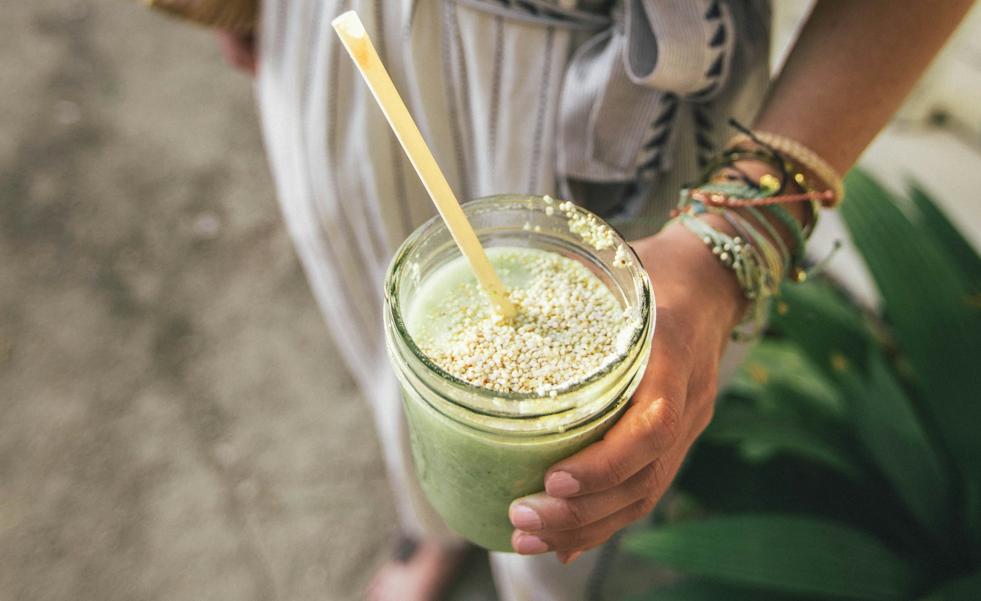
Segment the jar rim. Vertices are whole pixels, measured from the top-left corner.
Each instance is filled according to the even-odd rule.
[[[449,373],[434,362],[419,348],[403,320],[401,304],[398,297],[399,276],[403,271],[412,252],[431,236],[446,228],[440,216],[436,215],[415,230],[400,246],[386,274],[384,290],[387,309],[395,331],[418,362],[443,381],[464,393],[496,398],[505,401],[527,401],[543,399],[542,395],[534,392],[520,393],[507,393],[469,383]],[[641,318],[636,323],[631,334],[629,344],[613,359],[587,377],[556,391],[556,396],[572,395],[603,379],[633,355],[646,332],[649,336],[652,330],[649,326],[654,314],[653,295],[651,284],[639,258],[614,227],[587,209],[573,205],[575,211],[584,215],[591,216],[611,228],[616,244],[622,244],[632,263],[642,273],[642,282],[639,309]],[[461,204],[465,213],[472,213],[494,202],[519,201],[526,204],[530,201],[544,204],[544,197],[531,195],[503,194],[483,197]],[[466,409],[482,414],[478,408],[463,404]],[[583,243],[583,248],[588,248],[588,244]],[[447,399],[459,405],[458,401]]]

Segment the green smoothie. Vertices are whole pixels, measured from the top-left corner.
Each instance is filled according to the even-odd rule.
[[[409,421],[412,451],[417,473],[428,499],[450,527],[473,543],[492,551],[512,551],[510,540],[513,529],[508,518],[508,507],[515,498],[542,491],[545,471],[554,463],[573,454],[600,437],[614,423],[625,403],[626,397],[601,418],[568,432],[524,440],[473,430],[434,410],[414,392],[404,390],[406,413]]]
[[[584,264],[551,251],[514,247],[488,248],[488,256],[511,295],[519,314],[507,324],[496,318],[463,257],[448,262],[421,279],[403,315],[407,332],[424,355],[450,378],[485,391],[490,401],[478,411],[468,411],[440,395],[419,393],[420,386],[402,384],[416,470],[429,499],[451,528],[475,543],[490,550],[511,551],[508,506],[513,499],[542,490],[545,469],[601,437],[620,414],[640,375],[634,364],[647,356],[629,352],[637,339],[639,313],[624,307],[606,285]]]

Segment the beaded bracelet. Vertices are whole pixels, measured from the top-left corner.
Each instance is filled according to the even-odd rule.
[[[786,161],[775,152],[756,149],[747,151],[731,148],[719,154],[709,165],[703,174],[703,182],[716,183],[717,175],[724,167],[738,172],[738,177],[730,175],[726,177],[726,182],[731,184],[738,179],[752,191],[735,195],[721,194],[712,198],[698,198],[709,204],[723,204],[732,208],[796,202],[807,202],[810,209],[810,214],[805,226],[804,236],[807,238],[816,225],[820,214],[818,201],[825,201],[830,198],[830,192],[818,192],[814,190],[803,173],[794,169],[793,165]],[[747,160],[758,161],[768,164],[776,170],[779,176],[765,174],[755,181],[733,163]],[[798,194],[784,194],[788,179],[792,179],[803,191]],[[695,188],[695,193],[705,188]]]
[[[744,296],[751,302],[744,317],[732,334],[732,338],[738,340],[756,339],[762,332],[762,328],[769,305],[769,301],[777,291],[782,277],[783,264],[773,245],[751,227],[747,228],[742,224],[730,223],[739,234],[733,237],[717,230],[696,217],[709,211],[703,204],[684,201],[682,209],[672,221],[677,220],[705,243],[722,264],[733,271]],[[750,243],[751,238],[756,238],[757,247]],[[723,219],[732,217],[723,211]]]
[[[780,283],[783,279],[788,261],[786,256],[782,255],[770,240],[759,232],[745,217],[737,213],[726,211],[721,215],[731,226],[745,238],[751,242],[757,250],[759,255],[763,258],[767,268],[765,272],[767,276],[762,282],[763,286],[762,290],[764,295],[772,295],[777,293]]]
[[[798,283],[807,277],[803,267],[806,241],[816,224],[819,213],[819,203],[833,207],[844,195],[841,179],[831,167],[813,152],[795,141],[774,134],[753,132],[732,121],[743,133],[735,137],[728,148],[711,161],[704,172],[702,184],[681,190],[675,218],[706,244],[725,266],[733,271],[744,295],[751,303],[741,324],[753,323],[753,327],[748,335],[737,328],[733,333],[734,338],[757,337],[760,333],[770,299],[778,293],[780,284],[788,275]],[[742,161],[759,161],[772,166],[774,173],[765,174],[756,181],[734,163]],[[721,216],[738,235],[733,236],[720,232],[696,217],[706,212]],[[805,201],[810,209],[810,219],[803,226],[782,204]],[[788,230],[794,244],[791,250],[769,217]],[[809,172],[828,189],[816,191],[805,172]],[[729,174],[724,181],[719,181],[719,172],[728,167],[738,175]],[[787,192],[790,181],[799,186],[800,193]],[[755,148],[743,148],[747,142],[754,142]]]
[[[744,131],[731,139],[728,146],[736,148],[750,142],[762,145],[791,159],[822,182],[830,192],[828,199],[823,202],[824,206],[831,208],[835,206],[843,200],[845,191],[842,178],[833,167],[816,153],[797,141],[791,138],[768,132],[750,131],[735,122],[734,126]]]
[[[701,182],[713,182],[715,176],[724,168],[730,168],[739,173],[743,182],[756,189],[765,191],[767,196],[781,198],[780,202],[812,201],[831,202],[834,192],[827,190],[819,192],[810,183],[805,173],[776,150],[765,146],[747,149],[736,146],[730,146],[711,159],[703,171]],[[767,174],[762,176],[759,181],[755,181],[734,165],[741,161],[753,161],[769,164],[778,175]],[[791,180],[803,190],[802,194],[785,194],[786,187]]]
[[[754,255],[755,249],[739,236],[731,237],[717,230],[705,222],[688,213],[683,213],[677,218],[682,224],[706,244],[723,265],[730,269],[735,273],[737,281],[747,299],[754,300],[760,296],[759,282],[761,278],[760,259]]]
[[[758,193],[745,184],[729,182],[702,185],[689,193],[688,199],[682,198],[678,207],[683,208],[686,202],[692,202],[710,207],[712,211],[719,214],[729,215],[728,206],[721,207],[713,203],[712,199],[720,195],[727,199],[750,199],[759,198]],[[797,265],[796,255],[787,248],[782,238],[770,222],[760,214],[758,210],[751,205],[743,207],[758,221],[761,226],[779,247],[782,266],[792,266]],[[796,239],[801,232],[800,226],[791,218],[793,225],[785,224],[791,229],[799,248],[803,248],[803,239]],[[756,235],[758,227],[747,222],[746,227]],[[751,240],[757,237],[744,232],[744,236]],[[775,207],[764,206],[763,210]],[[769,241],[766,237],[760,237],[764,240]]]
[[[764,282],[762,262],[755,248],[740,236],[731,237],[717,230],[691,214],[684,213],[675,218],[705,243],[722,264],[733,271],[740,288],[750,304],[743,318],[731,334],[733,340],[750,340],[760,337],[772,294],[768,294]]]
[[[693,189],[683,191],[683,196],[687,193],[688,200],[702,203],[718,208],[742,208],[751,209],[758,206],[765,210],[787,228],[794,240],[794,248],[790,255],[790,259],[786,264],[789,271],[795,281],[802,281],[805,277],[802,265],[805,255],[806,240],[812,228],[805,230],[791,214],[777,202],[772,202],[776,197],[759,196],[762,192],[743,183],[728,182],[726,183],[707,184]],[[782,239],[771,229],[769,233],[782,244]],[[772,228],[767,219],[762,219],[761,223]],[[682,199],[679,209],[686,200]]]

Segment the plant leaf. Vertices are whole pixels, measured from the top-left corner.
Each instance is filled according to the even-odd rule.
[[[787,408],[788,402],[793,405],[789,411],[798,415],[805,406],[809,413],[826,417],[841,417],[844,413],[844,407],[838,391],[814,366],[796,343],[785,341],[764,340],[753,348],[725,392],[759,401],[770,402],[774,411]],[[777,398],[765,398],[776,393]]]
[[[912,367],[913,377],[923,399],[928,399],[919,408],[936,440],[942,443],[950,459],[956,464],[964,482],[966,505],[960,511],[967,516],[972,537],[977,547],[981,548],[981,442],[977,426],[981,421],[981,405],[978,401],[978,359],[981,355],[981,312],[973,305],[968,285],[955,266],[956,260],[935,244],[930,234],[916,227],[890,194],[865,174],[855,169],[848,177],[849,200],[841,205],[841,213],[853,239],[877,285],[883,299],[883,310],[903,354]]]
[[[839,380],[849,395],[849,404],[860,444],[864,445],[870,458],[926,532],[930,533],[936,543],[949,537],[951,500],[949,479],[945,465],[928,438],[910,400],[887,365],[883,356],[875,349],[870,349],[867,363],[868,375],[864,376],[847,367],[839,370]]]
[[[863,366],[868,348],[873,341],[855,305],[849,303],[835,290],[822,281],[811,281],[801,285],[784,285],[771,317],[772,327],[793,341],[818,369],[826,375],[833,377],[842,363]]]
[[[687,579],[681,582],[658,587],[644,593],[628,597],[626,601],[785,601],[801,601],[802,597],[796,596],[775,594],[771,591],[763,591],[742,587],[732,586],[709,581],[693,579]]]
[[[957,230],[922,187],[914,181],[909,188],[909,196],[919,212],[920,218],[917,223],[932,235],[934,243],[942,249],[945,255],[953,261],[954,266],[960,270],[962,277],[966,279],[973,294],[981,292],[981,258],[978,253],[962,234]]]
[[[981,599],[981,570],[969,575],[949,581],[933,591],[928,595],[919,601],[976,601]]]
[[[918,544],[918,539],[910,540],[910,535],[919,534],[919,530],[910,527],[911,518],[900,502],[889,503],[892,497],[883,497],[882,490],[889,490],[886,482],[872,478],[854,481],[821,464],[786,454],[778,454],[763,462],[748,460],[743,454],[734,452],[731,446],[723,446],[708,440],[698,442],[690,454],[690,459],[680,473],[675,487],[693,498],[702,511],[713,515],[750,513],[805,514],[851,526],[871,534],[891,548],[913,551],[907,555],[919,557],[918,549],[927,546]]]
[[[825,440],[821,435],[782,417],[766,415],[748,408],[729,404],[721,404],[712,422],[703,436],[708,440],[724,442],[749,442],[766,445],[776,451],[798,456],[827,466],[852,479],[859,480],[862,476],[862,470],[856,462],[831,441]]]
[[[870,600],[902,600],[911,597],[917,579],[912,567],[868,534],[828,520],[773,514],[744,514],[685,522],[628,535],[623,542],[626,550],[656,560],[662,565],[727,583],[764,588],[782,593]]]

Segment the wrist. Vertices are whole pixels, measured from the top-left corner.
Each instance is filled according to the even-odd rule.
[[[679,223],[672,223],[655,235],[635,242],[633,246],[650,274],[654,287],[659,307],[665,304],[679,306],[698,307],[705,315],[725,324],[727,334],[741,322],[749,304],[732,270],[723,265],[704,243]],[[723,219],[710,216],[711,225],[717,229],[729,231],[730,227]]]
[[[788,174],[782,173],[778,167],[763,159],[748,158],[735,161],[712,174],[710,181],[747,180],[764,188],[768,185],[777,186],[780,179],[785,178],[784,185],[780,194],[799,194],[809,191]],[[810,203],[793,202],[781,205],[786,213],[799,225],[798,229],[806,239],[809,230],[815,226],[816,215]],[[764,216],[772,227],[772,231],[760,232],[772,242],[778,242],[776,238],[793,253],[799,250],[800,242],[790,229],[790,225],[771,216]],[[730,208],[729,210],[753,221],[752,216],[743,208]]]

